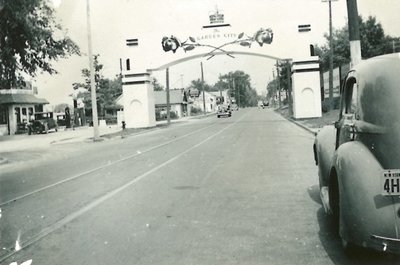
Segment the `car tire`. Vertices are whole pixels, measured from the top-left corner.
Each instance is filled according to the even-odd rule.
[[[336,174],[330,177],[329,184],[329,202],[332,213],[333,226],[335,234],[339,236],[340,224],[340,197],[338,181]]]

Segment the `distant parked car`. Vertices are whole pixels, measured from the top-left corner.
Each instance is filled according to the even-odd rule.
[[[56,121],[54,120],[53,116],[53,112],[38,112],[34,114],[34,120],[29,123],[28,128],[28,134],[37,133],[48,133],[49,130],[53,129],[56,131],[58,130],[58,126]]]
[[[67,124],[66,118],[66,114],[62,113],[60,113],[56,115],[56,120],[58,121],[56,121],[58,126],[66,126]]]
[[[316,136],[313,148],[315,160],[319,170],[319,181],[321,198],[326,212],[332,216],[337,228],[345,250],[349,250],[356,246],[363,247],[400,254],[400,114],[400,53],[390,55],[380,56],[366,60],[355,66],[347,75],[341,91],[340,113],[337,122],[333,125],[323,127]]]
[[[229,106],[225,105],[221,105],[218,107],[217,116],[219,118],[223,116],[226,117],[231,117],[231,111]]]

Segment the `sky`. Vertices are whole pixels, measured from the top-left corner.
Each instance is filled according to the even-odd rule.
[[[328,3],[319,0],[143,0],[90,0],[90,18],[93,53],[100,55],[100,62],[104,65],[103,76],[112,78],[120,73],[120,59],[130,59],[133,63],[133,72],[142,72],[191,55],[209,52],[211,48],[199,47],[186,53],[180,48],[175,53],[162,51],[161,37],[174,35],[184,42],[190,35],[203,44],[217,46],[233,40],[242,32],[251,37],[259,28],[271,28],[275,34],[272,44],[261,47],[255,43],[249,48],[234,44],[224,47],[225,49],[258,53],[280,58],[302,58],[308,50],[308,44],[324,45],[326,41],[323,35],[329,31]],[[82,56],[73,55],[66,59],[60,59],[52,64],[59,73],[55,75],[40,74],[32,80],[39,92],[39,97],[44,97],[53,105],[61,103],[72,103],[72,83],[82,82],[81,69],[89,68],[86,0],[52,0],[56,11],[56,19],[62,25],[65,34],[72,38],[81,48]],[[275,60],[251,56],[238,55],[233,58],[225,56],[216,56],[209,60],[204,57],[175,65],[170,68],[170,88],[187,87],[192,80],[201,78],[200,61],[204,64],[204,80],[212,85],[218,80],[218,76],[236,70],[244,71],[250,75],[252,85],[260,95],[265,93],[267,84],[273,77]],[[358,0],[358,12],[362,17],[375,16],[382,25],[387,35],[400,36],[400,17],[397,12],[400,8],[400,0]],[[342,28],[347,22],[347,8],[345,0],[332,1],[332,19],[334,28]],[[225,15],[225,23],[232,25],[217,32],[212,29],[202,29],[202,26],[209,24],[208,15],[217,9]],[[307,33],[297,33],[298,24],[311,24],[311,31]],[[152,73],[161,84],[165,86],[165,70]],[[136,47],[127,47],[125,43],[128,38],[138,38],[140,44]],[[207,39],[203,36],[219,34],[219,38]],[[226,38],[221,36],[232,36]]]

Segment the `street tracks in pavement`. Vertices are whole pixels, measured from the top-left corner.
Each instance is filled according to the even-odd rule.
[[[0,207],[8,206],[13,203],[49,189],[71,181],[75,180],[79,178],[101,170],[119,163],[123,162],[127,160],[132,159],[147,153],[175,142],[193,135],[216,125],[216,122],[210,125],[197,130],[179,137],[173,139],[169,141],[151,147],[138,153],[132,154],[120,159],[110,162],[106,164],[80,173],[64,179],[60,181],[53,183],[32,191],[0,203]]]
[[[153,168],[120,186],[91,201],[79,209],[69,214],[58,221],[53,223],[42,229],[42,230],[25,241],[18,242],[19,250],[11,248],[8,252],[0,257],[0,263],[4,261],[17,253],[35,243],[84,214],[94,208],[131,186],[153,173],[170,164],[179,158],[197,148],[241,121],[246,115],[244,115],[234,122],[229,124],[201,141],[182,152]],[[98,171],[116,164],[139,156],[154,150],[170,144],[193,135],[197,133],[210,128],[220,123],[216,122],[210,125],[173,139],[158,145],[148,148],[140,153],[136,153],[131,155],[99,167],[97,167],[79,174],[75,175],[63,180],[46,186],[36,190],[14,198],[0,204],[0,206],[6,207],[11,206],[15,202],[19,200],[25,199],[33,195],[47,190],[65,183],[71,181],[75,180],[81,177]]]

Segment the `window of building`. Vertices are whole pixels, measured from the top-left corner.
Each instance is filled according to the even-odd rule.
[[[34,119],[34,114],[33,109],[31,106],[28,110],[29,116],[29,121],[35,120]]]
[[[27,108],[21,108],[22,110],[22,121],[23,123],[27,123],[28,119],[27,114]]]
[[[21,109],[18,107],[16,107],[15,110],[16,120],[17,124],[21,123]]]
[[[4,106],[0,106],[0,125],[8,124],[7,123],[7,108]]]

